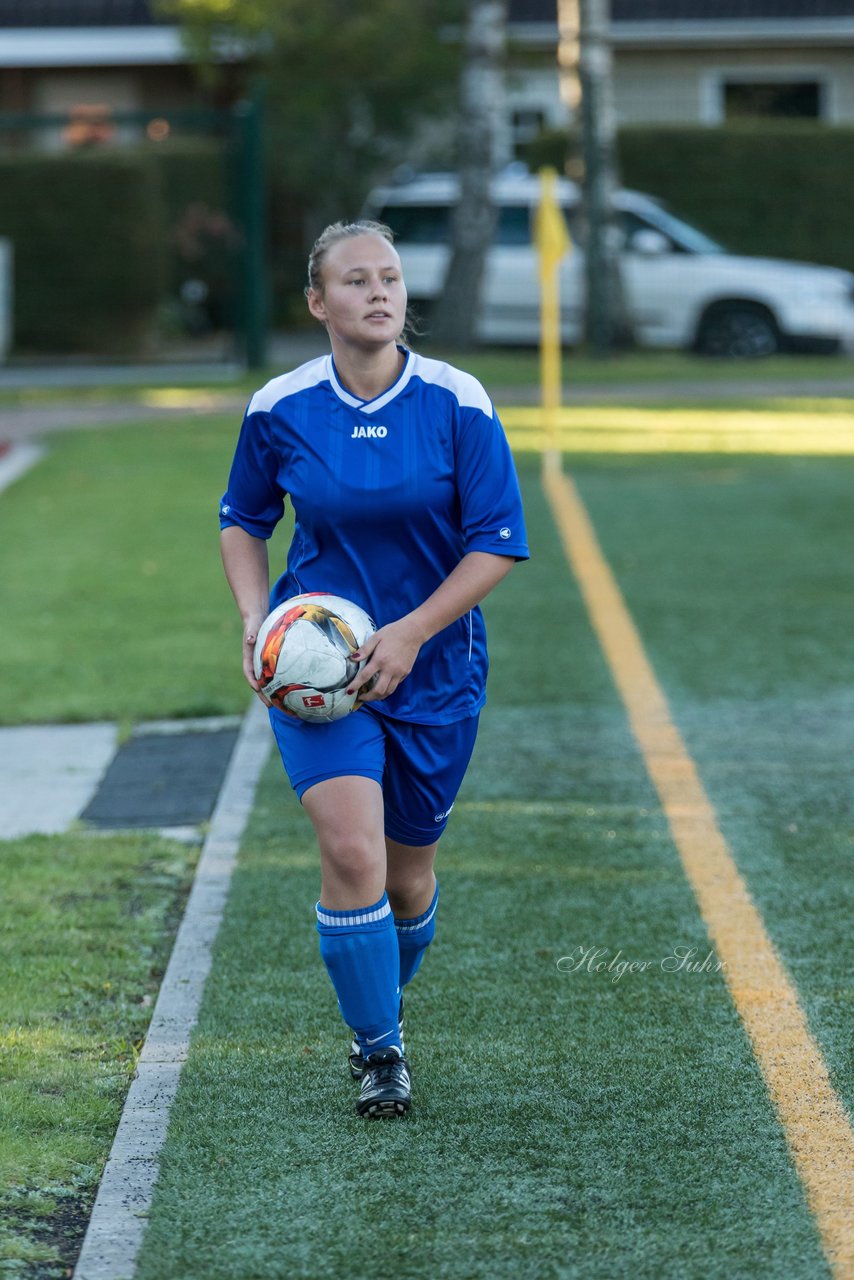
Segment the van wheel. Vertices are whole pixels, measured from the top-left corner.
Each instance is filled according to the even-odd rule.
[[[773,315],[762,306],[748,303],[722,303],[709,308],[701,321],[697,341],[697,349],[703,354],[718,357],[741,358],[763,358],[777,353],[781,347],[781,337]]]

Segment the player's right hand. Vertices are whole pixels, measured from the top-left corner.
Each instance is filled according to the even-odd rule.
[[[270,708],[271,703],[261,690],[254,671],[254,650],[259,630],[264,620],[264,615],[251,615],[245,620],[243,636],[243,673],[250,686],[265,705]]]

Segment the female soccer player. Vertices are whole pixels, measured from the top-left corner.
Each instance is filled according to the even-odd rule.
[[[357,1111],[368,1116],[405,1114],[412,1089],[401,1033],[403,990],[415,973],[435,932],[438,891],[432,864],[471,755],[485,692],[487,654],[479,603],[528,551],[519,488],[509,447],[488,396],[474,378],[442,362],[423,358],[402,343],[408,297],[391,231],[380,223],[359,222],[328,226],[311,251],[306,294],[310,313],[327,328],[332,353],[274,379],[254,395],[246,412],[220,513],[224,569],[244,622],[243,669],[254,690],[253,651],[258,629],[270,609],[293,595],[315,590],[349,598],[368,612],[379,627],[357,655],[366,661],[351,687],[360,691],[358,711],[332,724],[308,724],[271,707],[270,719],[286,772],[314,827],[320,851],[321,891],[316,910],[320,949],[345,1020],[352,1030],[351,1073],[362,1082]],[[286,493],[295,509],[295,530],[285,569],[270,592],[266,542],[283,513]]]

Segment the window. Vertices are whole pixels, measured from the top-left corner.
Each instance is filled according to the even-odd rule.
[[[795,81],[724,82],[724,119],[729,120],[762,117],[772,117],[818,119],[822,118],[821,84],[814,80]]]
[[[544,110],[537,108],[521,108],[513,111],[511,117],[511,126],[513,143],[515,148],[532,141],[542,133],[546,125],[546,115]]]
[[[439,244],[447,242],[450,238],[450,208],[446,205],[389,205],[382,210],[379,216],[380,220],[390,227],[396,239],[406,243],[423,244]]]
[[[408,244],[432,245],[449,243],[451,238],[451,208],[447,205],[425,205],[386,205],[378,214],[379,220],[390,227],[397,241]],[[501,246],[528,246],[532,240],[532,208],[527,204],[501,205],[497,208],[496,223],[492,243]],[[565,212],[571,236],[575,238],[574,214]]]
[[[517,245],[529,245],[533,240],[533,228],[536,209],[527,205],[503,206],[499,208],[498,217],[493,243],[506,246]],[[570,238],[574,243],[577,233],[577,222],[575,211],[562,210]]]
[[[410,244],[447,244],[451,237],[451,208],[446,205],[389,205],[382,210],[379,216],[392,230],[396,240]],[[527,245],[530,240],[530,212],[527,205],[499,207],[493,242],[502,245]]]
[[[506,246],[521,245],[527,245],[531,240],[530,221],[530,211],[527,205],[519,206],[503,206],[499,207],[495,231],[493,237],[493,243]]]
[[[670,252],[677,253],[719,254],[726,251],[721,246],[696,227],[684,221],[667,210],[662,206],[658,206],[654,214],[643,217],[631,210],[619,211],[617,220],[624,245],[630,248],[632,238],[637,231],[654,230],[665,236],[670,242]]]

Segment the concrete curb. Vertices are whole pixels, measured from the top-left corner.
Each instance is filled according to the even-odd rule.
[[[240,840],[251,810],[257,783],[272,743],[267,714],[260,701],[255,700],[244,720],[204,845],[193,885],[109,1157],[74,1274],[74,1280],[132,1280],[159,1169],[159,1154],[166,1136],[170,1114],[211,964],[212,950],[225,907]]]
[[[4,490],[28,471],[45,455],[46,449],[43,445],[27,442],[13,444],[7,449],[0,453],[0,491]]]

